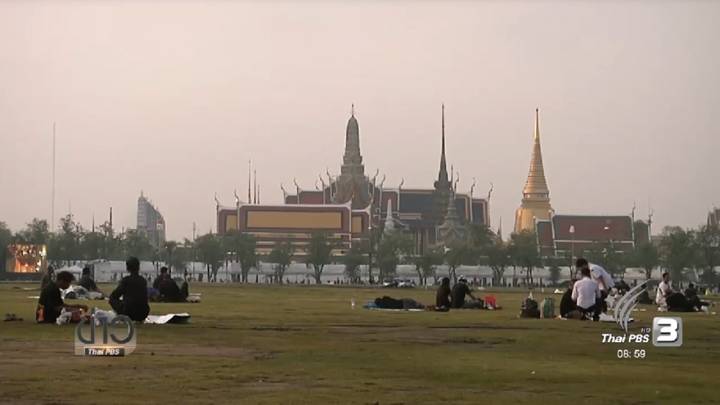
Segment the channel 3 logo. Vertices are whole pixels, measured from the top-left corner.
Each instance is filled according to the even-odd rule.
[[[682,346],[683,340],[683,335],[682,318],[678,317],[653,317],[652,339],[653,345],[657,347],[677,347]]]

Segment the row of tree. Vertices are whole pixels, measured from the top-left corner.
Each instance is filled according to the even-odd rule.
[[[560,267],[568,266],[572,260],[568,255],[543,257],[538,248],[536,235],[529,232],[512,234],[509,240],[504,240],[483,225],[471,225],[466,240],[441,248],[427,249],[420,255],[414,254],[416,241],[407,234],[399,231],[384,233],[381,228],[373,230],[367,244],[355,246],[340,256],[332,256],[338,245],[328,235],[321,233],[313,234],[304,252],[296,252],[290,242],[277,243],[269,254],[261,256],[257,253],[257,243],[252,235],[234,231],[222,236],[210,233],[200,236],[194,240],[170,241],[155,248],[141,231],[129,230],[116,234],[108,222],[95,229],[85,230],[70,214],[61,219],[58,232],[50,232],[47,220],[33,219],[23,230],[13,233],[0,221],[0,266],[4,266],[8,245],[14,243],[43,244],[48,246],[48,259],[51,264],[59,265],[99,259],[120,260],[133,255],[143,260],[167,263],[173,269],[183,271],[189,262],[202,262],[206,267],[208,279],[216,279],[219,269],[231,263],[237,263],[241,270],[235,281],[247,282],[251,269],[257,267],[259,261],[273,264],[272,280],[282,284],[286,270],[296,257],[301,256],[318,284],[326,265],[333,263],[344,263],[346,277],[353,283],[361,282],[360,268],[369,268],[369,280],[385,280],[394,276],[399,264],[413,264],[420,282],[424,284],[429,278],[438,279],[438,266],[445,265],[451,278],[457,278],[456,269],[462,265],[484,265],[492,268],[494,284],[501,283],[508,268],[513,270],[513,280],[519,276],[531,285],[534,281],[533,270],[544,266],[549,269],[551,281],[556,283],[560,278]],[[627,268],[643,268],[648,279],[658,267],[670,272],[675,280],[685,279],[692,273],[696,274],[706,283],[717,283],[716,267],[720,264],[720,229],[716,226],[704,226],[697,229],[665,228],[657,243],[639,242],[633,251],[627,253],[615,248],[611,243],[597,244],[590,249],[576,253],[602,265],[616,277],[622,277]]]

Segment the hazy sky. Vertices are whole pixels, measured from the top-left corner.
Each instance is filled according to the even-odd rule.
[[[214,192],[226,205],[233,205],[233,188],[246,195],[248,158],[256,162],[263,203],[281,203],[280,182],[291,190],[293,176],[306,188],[313,188],[319,172],[339,172],[351,103],[355,103],[366,173],[387,173],[386,185],[396,186],[404,176],[406,187],[431,187],[438,170],[441,102],[446,104],[447,158],[460,172],[463,191],[475,176],[479,195],[496,184],[490,207],[493,228],[502,216],[504,231],[510,231],[530,162],[534,108],[540,107],[543,154],[552,203],[557,213],[628,214],[636,200],[639,216],[646,218],[650,202],[657,228],[669,224],[695,226],[704,222],[709,207],[720,204],[717,164],[720,152],[720,2],[536,2],[326,1],[322,2],[68,1],[1,1],[0,16],[0,219],[17,230],[33,217],[50,218],[52,122],[57,121],[57,180],[56,219],[71,210],[87,228],[93,214],[102,223],[112,205],[117,227],[134,227],[137,198],[142,188],[165,215],[169,238],[190,236],[194,220],[202,233],[214,226]]]

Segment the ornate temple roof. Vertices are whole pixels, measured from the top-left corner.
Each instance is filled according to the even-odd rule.
[[[439,171],[438,178],[435,182],[434,186],[436,190],[446,190],[450,188],[450,183],[447,168],[446,156],[445,139],[445,115],[444,113],[445,109],[444,104],[442,104],[441,123],[441,154]]]
[[[354,115],[354,106],[346,127],[346,135],[345,150],[343,158],[343,165],[362,165],[362,157],[360,152],[359,135],[359,127],[358,122]]]
[[[528,176],[523,192],[523,196],[526,198],[549,198],[549,190],[545,176],[540,141],[539,118],[539,110],[536,108],[534,136],[534,144]]]
[[[466,234],[466,230],[457,213],[454,193],[451,191],[448,201],[447,209],[444,222],[438,227],[438,230],[441,242],[446,246],[448,246],[458,241],[464,240]]]

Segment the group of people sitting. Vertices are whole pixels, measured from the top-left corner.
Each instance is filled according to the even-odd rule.
[[[143,322],[150,312],[149,297],[152,295],[156,301],[173,302],[184,302],[188,296],[188,286],[186,281],[180,288],[170,276],[167,268],[163,267],[160,275],[157,279],[153,288],[148,288],[146,279],[140,275],[140,261],[135,257],[130,257],[126,262],[126,269],[129,274],[121,279],[118,285],[109,296],[109,303],[115,313],[119,315],[124,315],[135,321]],[[64,311],[72,313],[71,320],[77,321],[89,309],[84,305],[70,305],[63,302],[61,290],[67,290],[75,279],[74,275],[70,272],[64,271],[59,272],[53,281],[54,270],[49,266],[48,272],[41,281],[41,293],[39,298],[36,316],[37,321],[43,323],[55,323]],[[91,276],[89,268],[84,268],[79,285],[90,291],[100,291]]]
[[[577,280],[572,280],[568,289],[563,295],[560,305],[561,317],[573,319],[591,319],[597,321],[602,313],[607,312],[607,299],[611,291],[615,286],[619,290],[625,290],[629,288],[621,288],[614,281],[609,273],[600,266],[588,263],[585,258],[578,258],[576,262],[576,268],[581,278]],[[655,301],[660,311],[692,312],[706,310],[709,304],[700,300],[693,284],[689,285],[684,294],[671,288],[670,274],[665,272],[657,289]]]
[[[695,288],[694,284],[690,283],[684,294],[672,288],[669,273],[665,272],[662,276],[662,280],[658,286],[655,300],[659,310],[661,311],[684,312],[707,311],[710,305],[710,302],[701,301],[698,295],[697,289]]]
[[[603,267],[596,265],[591,265],[585,258],[578,258],[576,261],[576,269],[580,274],[581,278],[578,280],[572,280],[568,290],[564,293],[560,303],[560,313],[562,317],[574,319],[591,319],[595,321],[599,320],[600,314],[607,311],[606,299],[615,283],[610,274]]]
[[[168,271],[168,267],[162,267],[160,271],[160,275],[154,280],[153,285],[149,292],[150,298],[152,301],[165,302],[184,302],[187,300],[189,293],[189,287],[187,282],[183,281],[182,285],[179,287],[175,280],[173,280]]]
[[[461,276],[456,284],[451,289],[450,284],[450,279],[447,277],[442,278],[441,283],[436,293],[436,309],[441,310],[448,310],[452,308],[457,309],[463,308],[472,309],[482,309],[484,306],[482,301],[473,295],[468,285],[467,280],[464,276]],[[466,301],[466,296],[470,297],[472,301]]]
[[[451,288],[450,285],[450,279],[447,277],[442,278],[436,293],[436,301],[435,306],[430,305],[426,306],[413,299],[407,298],[396,299],[388,296],[379,297],[365,306],[367,308],[414,310],[421,309],[439,311],[443,312],[452,309],[458,309],[462,308],[469,309],[485,309],[485,303],[480,299],[475,297],[471,291],[466,278],[461,276],[456,284]],[[466,301],[466,297],[470,297],[471,301]],[[493,300],[491,305],[495,305]]]

